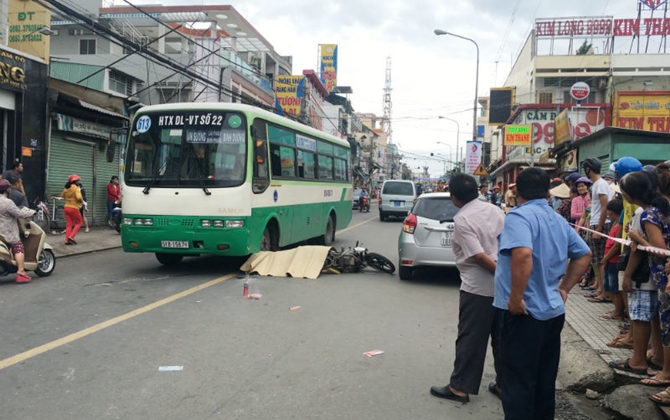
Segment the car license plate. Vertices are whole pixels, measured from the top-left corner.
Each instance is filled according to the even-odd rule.
[[[188,241],[176,241],[163,240],[161,243],[162,248],[169,248],[188,249],[189,245]]]
[[[441,241],[441,245],[444,247],[451,247],[452,245],[452,232],[443,232],[442,235]]]
[[[401,201],[395,201],[393,202],[394,206],[398,207],[401,206]]]

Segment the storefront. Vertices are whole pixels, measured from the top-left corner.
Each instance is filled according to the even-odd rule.
[[[126,132],[127,117],[82,100],[60,92],[52,111],[52,127],[50,135],[50,150],[48,162],[47,197],[59,196],[69,176],[75,172],[81,177],[83,186],[86,192],[89,211],[86,215],[90,225],[104,225],[106,218],[106,188],[112,176],[119,176],[121,146]],[[57,217],[62,217],[62,203],[58,203]]]
[[[36,197],[43,197],[46,161],[47,107],[47,89],[46,85],[48,65],[0,47],[0,140],[2,144],[0,151],[0,164],[5,171],[16,157],[22,160],[24,164],[23,181],[29,201]]]

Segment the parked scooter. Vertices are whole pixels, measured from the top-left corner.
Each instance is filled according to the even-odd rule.
[[[338,272],[354,273],[360,271],[366,267],[369,266],[383,272],[390,274],[394,273],[395,267],[393,263],[385,257],[379,254],[370,252],[364,246],[359,246],[359,242],[352,248],[345,249],[343,246],[339,252],[335,248],[331,248],[324,264],[324,269],[333,269]]]
[[[29,219],[20,219],[19,223],[25,252],[25,257],[24,266],[26,271],[34,271],[39,277],[46,277],[52,274],[55,268],[56,263],[56,259],[51,246],[46,243],[46,234],[37,223]],[[5,276],[17,272],[18,268],[9,247],[2,241],[0,241],[0,276]]]
[[[361,196],[359,200],[359,212],[370,212],[369,196]]]
[[[115,206],[112,211],[112,215],[110,223],[110,228],[116,229],[115,230],[119,233],[121,232],[122,218],[122,211],[121,202],[117,202],[119,203],[115,203]]]

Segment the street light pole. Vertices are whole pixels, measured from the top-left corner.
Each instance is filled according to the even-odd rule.
[[[458,122],[454,119],[449,118],[442,116],[438,116],[439,119],[443,119],[456,123],[457,127],[457,133],[456,162],[460,163],[459,154],[460,156],[460,126]],[[444,144],[446,143],[436,142],[439,143]]]
[[[439,29],[435,29],[434,32],[436,36],[445,35],[449,35],[466,40],[471,42],[475,45],[476,49],[476,68],[475,91],[474,98],[473,121],[473,140],[477,140],[477,115],[478,93],[479,66],[479,48],[477,43],[472,39],[465,37],[452,33]]]

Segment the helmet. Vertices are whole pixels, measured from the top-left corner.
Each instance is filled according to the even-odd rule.
[[[633,172],[642,171],[642,164],[638,159],[631,157],[626,156],[621,158],[612,165],[614,165],[614,169],[620,178],[621,178],[627,174]]]
[[[600,173],[601,168],[602,164],[599,158],[588,158],[582,162],[582,166],[583,168],[587,168],[594,171],[595,172]]]
[[[565,181],[568,182],[575,182],[582,176],[577,172],[573,172],[566,176]]]
[[[591,185],[592,183],[592,182],[589,178],[585,177],[580,177],[574,184],[583,183],[587,185]]]
[[[615,179],[614,173],[610,172],[608,172],[604,174],[603,173],[602,178],[609,179]]]
[[[1,194],[5,193],[10,186],[10,182],[5,179],[0,179],[0,194]]]
[[[71,174],[68,179],[68,183],[75,183],[80,181],[81,180],[80,176],[76,174]]]

